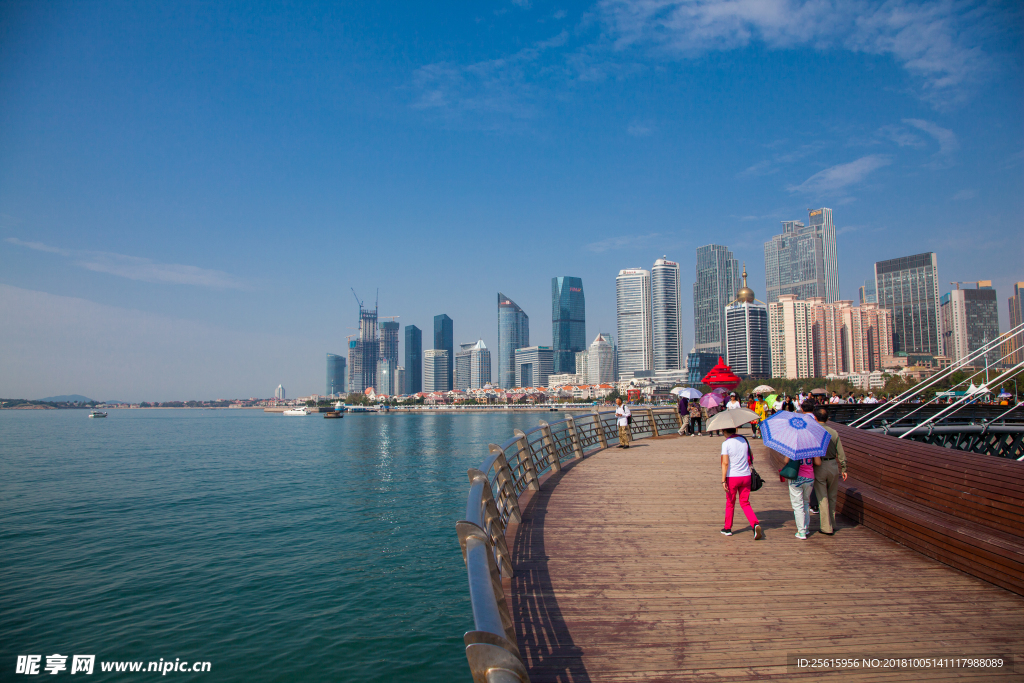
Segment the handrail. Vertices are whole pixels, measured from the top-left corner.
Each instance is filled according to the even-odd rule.
[[[507,525],[523,521],[518,499],[527,489],[538,490],[544,473],[561,471],[563,462],[578,461],[609,447],[609,439],[605,431],[615,423],[614,411],[594,412],[569,417],[551,424],[544,422],[526,431],[515,430],[515,436],[500,445],[488,444],[489,455],[478,467],[468,471],[470,485],[465,518],[455,524],[466,566],[475,630],[465,633],[466,655],[475,683],[529,683],[528,673],[519,651],[509,605],[502,586],[502,579],[513,576],[512,560],[505,538]],[[632,438],[658,437],[661,429],[671,425],[670,413],[679,429],[682,424],[676,407],[662,408],[637,408],[630,431]]]

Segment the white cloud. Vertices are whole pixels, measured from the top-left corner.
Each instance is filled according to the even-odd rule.
[[[72,251],[36,242],[30,242],[11,237],[4,240],[8,243],[42,252],[52,253],[75,259],[75,264],[86,269],[139,281],[155,283],[188,285],[224,289],[245,289],[243,283],[222,271],[181,264],[169,264],[156,262],[151,259],[107,252],[85,251]]]
[[[836,165],[816,173],[799,185],[788,187],[789,191],[817,194],[839,193],[849,186],[857,184],[864,180],[869,174],[876,170],[892,163],[891,157],[883,155],[869,155],[848,163]]]
[[[627,127],[627,132],[630,136],[639,137],[645,137],[651,135],[655,130],[652,124],[640,122],[633,122]]]
[[[952,155],[960,149],[960,143],[954,132],[929,121],[918,119],[903,119],[904,123],[908,124],[928,134],[938,143],[939,149],[933,156],[933,162],[928,165],[932,168],[947,168],[953,164]]]
[[[993,65],[983,49],[985,31],[978,26],[992,24],[988,10],[949,0],[917,3],[906,0],[871,1],[809,0],[600,0],[597,11],[616,47],[651,46],[662,54],[690,58],[712,51],[725,51],[760,42],[774,49],[805,48],[826,49],[833,48],[889,56],[919,81],[921,95],[939,106],[962,100],[975,83],[985,78]]]
[[[951,200],[956,201],[961,201],[973,199],[977,197],[977,191],[973,189],[965,189],[958,192],[951,197]]]

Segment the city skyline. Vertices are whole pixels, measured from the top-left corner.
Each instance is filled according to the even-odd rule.
[[[235,6],[126,5],[95,3],[8,3],[0,13],[7,57],[0,65],[0,244],[0,374],[9,393],[28,397],[80,392],[98,398],[169,400],[205,396],[265,394],[282,380],[299,395],[322,391],[324,352],[349,354],[343,343],[359,313],[347,288],[380,287],[384,310],[430,333],[433,314],[445,310],[458,324],[458,340],[482,339],[495,350],[492,292],[507,291],[535,320],[533,344],[548,345],[549,278],[572,272],[587,283],[588,331],[615,330],[615,272],[665,256],[679,264],[685,286],[695,267],[695,246],[726,244],[762,293],[763,246],[783,220],[806,219],[808,208],[832,207],[838,253],[838,290],[851,300],[878,262],[932,250],[942,263],[941,281],[991,280],[999,296],[1000,330],[1008,329],[1007,296],[1020,280],[1024,132],[1018,124],[1024,85],[1016,6],[867,2],[864,21],[840,8],[826,19],[800,0],[758,14],[742,3],[696,3],[693,15],[668,2],[663,13],[644,13],[637,3],[582,2],[556,9],[537,3],[499,3],[382,13],[367,5],[335,12],[304,3],[242,12]],[[683,349],[693,345],[692,292],[682,287]],[[528,245],[529,259],[507,258]]]

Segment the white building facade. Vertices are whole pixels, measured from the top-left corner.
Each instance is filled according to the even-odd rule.
[[[655,261],[651,271],[653,369],[659,371],[680,369],[684,363],[681,328],[682,320],[680,294],[680,271],[679,264],[664,257]]]
[[[617,331],[618,345],[618,371],[622,373],[651,370],[653,366],[653,342],[651,316],[651,280],[649,271],[642,269],[624,269],[619,272],[616,281]]]

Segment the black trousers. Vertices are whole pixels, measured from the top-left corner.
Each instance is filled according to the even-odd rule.
[[[690,424],[691,434],[696,434],[702,432],[702,417],[690,417]]]

